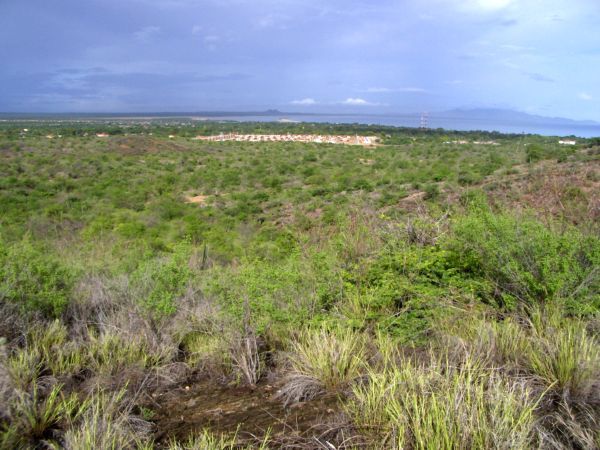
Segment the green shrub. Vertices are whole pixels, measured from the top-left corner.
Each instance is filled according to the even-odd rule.
[[[481,177],[479,176],[475,173],[468,171],[470,172],[461,172],[458,174],[458,178],[457,180],[459,184],[464,185],[472,185],[481,180]]]
[[[188,263],[191,249],[185,244],[179,244],[175,249],[173,254],[166,258],[156,258],[143,263],[133,275],[133,281],[139,293],[139,297],[142,305],[155,319],[160,319],[174,314],[177,310],[176,300],[183,295],[192,277],[192,273]]]
[[[459,270],[477,276],[481,276],[493,283],[497,289],[496,299],[502,306],[511,307],[518,302],[531,303],[550,301],[560,298],[568,299],[574,313],[589,313],[600,308],[598,266],[600,262],[600,239],[593,236],[586,236],[573,229],[557,231],[528,216],[519,217],[505,213],[493,213],[485,208],[474,207],[468,215],[454,219],[454,235],[446,243],[451,251],[451,263]]]
[[[0,242],[0,300],[16,303],[26,313],[38,312],[48,317],[54,317],[59,316],[69,302],[70,293],[76,278],[74,270],[65,266],[58,258],[37,248],[27,238],[22,241],[9,246]]]
[[[427,200],[434,200],[438,198],[440,194],[439,186],[436,184],[432,183],[425,186],[424,190],[425,194],[424,198]]]
[[[214,268],[208,275],[208,292],[218,299],[226,311],[241,324],[247,314],[250,315],[254,329],[259,335],[264,333],[271,327],[305,323],[315,314],[327,308],[338,298],[341,287],[335,273],[331,270],[333,264],[331,255],[317,253],[301,256],[298,250],[294,249],[283,259],[274,261],[255,259],[247,259],[237,268]],[[248,309],[244,308],[247,300]]]
[[[537,144],[530,144],[526,150],[526,161],[529,163],[533,163],[538,161],[544,158],[546,153],[544,148]]]

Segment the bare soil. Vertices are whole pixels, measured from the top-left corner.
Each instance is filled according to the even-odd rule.
[[[188,203],[192,203],[201,205],[205,205],[207,200],[210,197],[206,195],[197,195],[195,196],[190,196],[186,197],[186,202]]]
[[[155,415],[152,420],[157,426],[156,439],[157,443],[164,443],[173,438],[184,440],[194,433],[207,429],[214,433],[236,434],[241,441],[256,442],[269,431],[272,440],[286,444],[316,442],[336,427],[331,423],[338,422],[339,404],[337,396],[329,396],[285,407],[281,399],[274,398],[278,387],[264,382],[254,388],[234,386],[220,386],[213,381],[207,380],[193,384],[183,385],[160,394],[153,394],[153,408]]]

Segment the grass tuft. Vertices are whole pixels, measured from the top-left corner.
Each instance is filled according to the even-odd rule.
[[[346,404],[346,411],[362,433],[382,441],[382,435],[394,448],[437,449],[472,448],[477,449],[502,448],[525,448],[533,437],[534,418],[533,411],[538,403],[524,385],[501,377],[495,369],[485,368],[484,361],[468,356],[458,365],[453,365],[449,361],[432,355],[430,365],[418,365],[406,359],[397,366],[388,368],[381,372],[370,371],[368,383],[354,386],[352,400]]]
[[[338,329],[331,331],[324,329],[310,330],[301,333],[298,340],[292,344],[292,349],[289,359],[291,369],[286,381],[286,385],[282,388],[281,395],[288,401],[299,401],[313,398],[324,392],[336,392],[345,387],[352,381],[359,377],[366,357],[365,341],[363,336],[349,329]]]

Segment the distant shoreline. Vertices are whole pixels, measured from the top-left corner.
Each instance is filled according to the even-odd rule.
[[[87,113],[83,114],[65,113],[0,113],[0,123],[70,122],[91,123],[109,123],[126,124],[132,122],[146,123],[161,122],[172,125],[176,122],[184,123],[221,122],[277,122],[281,124],[300,125],[309,123],[332,124],[353,124],[367,126],[386,126],[410,128],[422,128],[422,115],[416,113],[386,114],[350,114],[281,112],[276,109],[259,112],[133,113]],[[482,131],[509,134],[535,134],[547,136],[590,138],[600,136],[600,123],[589,121],[578,121],[567,119],[537,116],[506,110],[455,110],[428,114],[426,128],[453,131]]]

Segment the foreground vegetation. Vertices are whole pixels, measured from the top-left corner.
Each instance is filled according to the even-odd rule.
[[[120,449],[125,448],[216,449],[227,448],[596,448],[600,446],[600,326],[599,148],[593,139],[565,148],[549,137],[484,135],[499,145],[474,144],[482,135],[382,128],[375,130],[385,145],[369,147],[289,143],[198,142],[188,137],[233,126],[209,124],[191,131],[166,126],[111,128],[111,137],[96,137],[93,127],[71,124],[49,127],[28,123],[28,130],[3,124],[0,135],[0,448]],[[210,411],[192,397],[196,385],[227,398],[268,394],[271,422],[262,422],[232,410]],[[361,127],[318,125],[314,132],[359,133]],[[245,124],[245,131],[283,131],[295,125]],[[180,420],[172,411],[183,402],[190,405]],[[290,420],[292,412],[312,407],[302,420]],[[457,138],[469,144],[447,144]]]

